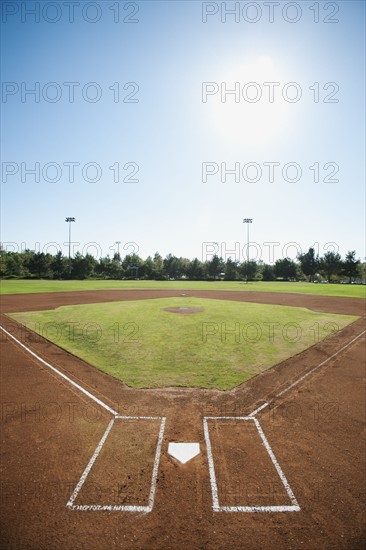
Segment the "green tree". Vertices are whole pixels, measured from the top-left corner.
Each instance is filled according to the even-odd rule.
[[[308,252],[304,254],[299,254],[298,259],[301,265],[301,269],[305,276],[309,277],[310,282],[313,282],[315,274],[317,273],[319,266],[319,257],[315,256],[315,252],[314,248],[309,248]]]
[[[190,280],[204,280],[206,275],[205,274],[205,267],[203,263],[199,260],[195,258],[189,263],[187,271],[187,275]]]
[[[51,263],[51,268],[53,273],[53,277],[59,279],[61,279],[66,273],[67,267],[65,264],[65,259],[64,259],[61,251],[58,251],[56,255],[53,259]]]
[[[276,261],[274,267],[274,272],[277,278],[281,278],[287,280],[296,280],[297,274],[297,267],[295,262],[288,258],[284,258]]]
[[[360,260],[356,258],[356,252],[354,251],[349,251],[346,255],[345,259],[343,263],[343,268],[342,270],[345,275],[349,278],[349,283],[351,283],[353,278],[354,279],[359,276],[360,270]]]
[[[109,256],[105,256],[107,257],[101,257],[94,270],[95,274],[99,277],[108,278],[110,277],[111,265],[111,260]]]
[[[163,270],[165,275],[170,279],[174,279],[180,276],[180,263],[179,258],[169,253],[163,261]]]
[[[39,278],[46,278],[50,276],[50,269],[53,258],[50,254],[46,254],[39,252],[35,253],[30,262],[30,270],[32,274]]]
[[[182,257],[180,257],[179,260],[179,266],[178,268],[179,276],[187,278],[190,264],[190,260],[186,258]]]
[[[250,281],[254,280],[255,277],[257,272],[257,263],[253,260],[248,261],[250,262],[246,261],[244,262],[240,265],[239,270],[241,274],[245,280]]]
[[[220,258],[215,254],[212,258],[212,259],[207,262],[207,268],[208,274],[210,278],[216,280],[218,276],[219,276],[223,269],[223,263],[222,258]]]
[[[22,276],[26,277],[30,277],[31,275],[31,266],[32,260],[35,254],[35,252],[31,250],[27,249],[20,254],[23,267],[22,274]],[[52,265],[50,269],[52,270]],[[52,260],[51,259],[51,264],[52,264]]]
[[[232,281],[237,280],[238,276],[238,262],[233,260],[229,257],[226,262],[226,264],[224,270],[225,276],[225,280]]]
[[[365,283],[366,281],[366,262],[361,262],[359,266],[359,275],[363,282]]]
[[[262,273],[262,280],[265,281],[271,281],[275,280],[275,275],[273,266],[266,264],[263,266]]]
[[[161,280],[164,278],[163,269],[164,268],[163,259],[161,255],[157,252],[155,252],[153,259],[153,265],[154,263],[153,272],[153,278],[157,280]]]
[[[71,265],[72,269],[71,274],[72,279],[86,279],[92,275],[97,264],[97,262],[93,256],[88,254],[84,258],[78,251],[72,260]]]
[[[0,276],[1,278],[7,275],[7,255],[5,250],[0,247]]]
[[[329,284],[333,275],[339,274],[341,270],[342,264],[341,256],[337,253],[332,251],[327,251],[324,255],[320,260],[319,266],[321,271],[325,274]]]
[[[129,279],[133,279],[140,278],[140,274],[143,274],[144,267],[144,261],[136,254],[132,254],[130,255],[126,255],[122,262],[122,266],[125,277]]]
[[[6,276],[11,277],[21,277],[23,273],[23,268],[20,256],[18,253],[12,252],[8,252],[6,255]]]
[[[150,255],[148,256],[144,262],[144,266],[143,273],[140,273],[140,277],[151,280],[154,279],[154,262]]]
[[[123,278],[124,271],[122,267],[122,264],[120,256],[118,253],[115,253],[112,260],[110,262],[108,268],[109,275],[112,279],[119,280]]]

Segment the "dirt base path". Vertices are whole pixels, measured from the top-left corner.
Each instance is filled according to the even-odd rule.
[[[1,322],[27,349],[2,332],[1,381],[1,465],[2,479],[1,518],[1,548],[48,549],[210,549],[356,549],[365,547],[365,457],[364,434],[365,412],[365,327],[363,318],[297,356],[278,365],[230,392],[189,389],[133,390],[26,330],[2,315]],[[60,305],[187,295],[207,298],[226,299],[306,307],[319,311],[364,315],[364,300],[282,294],[200,291],[100,291],[90,292],[12,296],[1,297],[2,312],[54,308]],[[116,419],[75,500],[77,506],[106,505],[124,508],[118,512],[71,509],[66,506],[114,416],[80,390],[76,384],[122,416],[150,418]],[[301,511],[242,512],[240,508],[258,506],[292,506],[289,494],[253,421],[241,419],[264,405],[255,416],[270,448],[299,506]],[[170,441],[181,442],[199,442],[201,453],[183,466],[167,453]],[[152,483],[161,418],[166,418],[159,456],[152,512],[126,512],[125,507],[148,504]],[[214,465],[218,504],[231,510],[214,512],[211,461]],[[29,353],[29,349],[73,381],[74,385]],[[235,417],[231,419],[207,421],[208,433],[204,429],[204,417]]]
[[[366,315],[365,300],[357,298],[330,297],[306,295],[291,293],[277,293],[245,291],[185,290],[115,290],[45,293],[14,295],[0,295],[0,305],[2,312],[52,309],[66,305],[107,302],[112,301],[137,300],[187,296],[195,297],[258,303],[299,307],[305,307],[313,310],[344,314]]]

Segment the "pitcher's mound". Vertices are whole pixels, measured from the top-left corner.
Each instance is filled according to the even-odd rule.
[[[203,308],[191,307],[172,307],[168,308],[164,308],[164,311],[180,314],[186,315],[187,314],[193,314],[204,311],[203,310]]]

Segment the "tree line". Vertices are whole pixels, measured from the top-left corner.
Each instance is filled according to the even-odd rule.
[[[242,280],[251,281],[255,280],[272,281],[276,280],[293,281],[306,280],[310,282],[318,281],[337,282],[361,282],[366,280],[366,264],[357,259],[355,251],[348,251],[343,260],[339,253],[330,250],[321,257],[315,253],[314,248],[309,248],[307,252],[299,255],[295,261],[289,258],[279,259],[272,265],[259,261],[251,261],[238,262],[230,257],[225,260],[216,255],[205,261],[200,261],[197,257],[192,260],[168,254],[164,259],[158,252],[144,260],[136,254],[126,255],[123,259],[117,253],[112,257],[101,257],[98,261],[93,255],[76,253],[70,260],[59,252],[55,255],[27,250],[20,252],[10,252],[0,249],[0,278],[72,279],[139,279],[162,280],[184,279],[193,280],[222,280],[231,281]]]

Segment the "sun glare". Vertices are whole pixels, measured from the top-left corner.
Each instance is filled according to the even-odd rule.
[[[238,145],[261,145],[279,137],[285,122],[287,111],[287,104],[282,95],[283,80],[270,57],[262,55],[253,62],[244,64],[225,74],[221,82],[218,82],[207,88],[207,103],[209,107],[209,116],[215,131],[219,133],[222,138]]]

